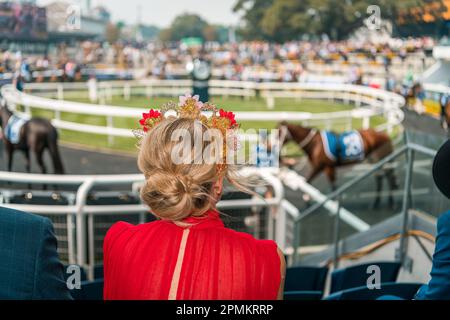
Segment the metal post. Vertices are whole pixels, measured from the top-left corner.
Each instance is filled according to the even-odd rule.
[[[300,245],[300,221],[294,221],[294,228],[293,249],[293,259],[292,259],[294,267],[299,261],[299,252],[298,252]]]
[[[69,264],[75,264],[74,242],[73,227],[73,214],[69,212],[66,216],[67,234],[68,254],[68,260]]]
[[[76,197],[76,204],[77,208],[76,219],[76,232],[77,260],[77,264],[82,267],[86,267],[86,241],[84,207],[86,203],[87,196],[89,191],[94,184],[94,179],[90,178],[85,181],[78,189]]]
[[[95,255],[95,239],[94,220],[94,216],[91,212],[88,216],[88,251],[89,249],[88,257],[89,255],[88,264],[88,280],[92,281],[94,278]]]
[[[275,238],[278,245],[283,251],[286,249],[286,212],[280,203],[276,208],[276,213],[275,211],[276,216],[275,227]]]
[[[408,214],[410,205],[411,193],[411,188],[413,167],[414,157],[414,151],[409,148],[407,152],[407,169],[405,181],[405,186],[404,190],[403,199],[402,213],[403,217],[402,226],[402,232],[400,240],[399,251],[399,262],[403,265],[405,261],[407,249],[407,243],[408,221]]]
[[[335,217],[334,230],[334,250],[333,263],[334,269],[338,269],[339,257],[339,248],[340,228],[340,221],[341,201],[341,195],[337,200],[337,209]]]

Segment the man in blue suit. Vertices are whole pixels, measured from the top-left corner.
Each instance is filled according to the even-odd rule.
[[[437,234],[434,253],[432,262],[431,279],[428,285],[421,287],[415,298],[417,299],[450,300],[450,210],[441,216],[438,220],[437,227]],[[450,139],[441,147],[436,156],[433,165],[433,175],[436,185],[443,194],[450,199]]]
[[[57,243],[50,220],[46,218],[9,209],[0,207],[0,299],[38,300],[63,299],[71,299],[67,286],[63,278],[63,266],[59,260],[57,252]]]

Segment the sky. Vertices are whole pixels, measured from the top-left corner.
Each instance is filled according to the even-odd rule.
[[[123,20],[129,23],[135,23],[137,20],[137,15],[139,10],[142,23],[156,25],[160,27],[165,27],[169,25],[176,16],[184,12],[194,13],[198,14],[211,23],[230,25],[236,25],[240,17],[232,12],[232,7],[238,0],[91,0],[92,6],[102,5],[108,8],[112,14],[113,21]],[[45,5],[56,0],[37,0],[38,5]],[[67,0],[67,2],[84,4],[86,0]]]

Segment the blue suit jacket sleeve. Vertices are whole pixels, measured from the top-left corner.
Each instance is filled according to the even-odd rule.
[[[435,251],[433,257],[431,274],[431,279],[428,285],[422,287],[417,294],[415,298],[417,299],[450,300],[450,211],[441,216],[438,220],[437,227],[437,234],[435,246]]]
[[[33,294],[33,299],[49,299],[62,300],[71,299],[71,297],[63,276],[63,266],[58,258],[57,249],[57,243],[52,224],[49,219],[45,219],[41,226],[41,241],[37,253],[35,271]]]

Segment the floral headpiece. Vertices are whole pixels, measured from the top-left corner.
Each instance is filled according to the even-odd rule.
[[[195,119],[200,121],[209,128],[217,129],[221,132],[225,142],[223,148],[223,155],[227,156],[227,148],[237,151],[240,146],[237,131],[240,125],[236,122],[234,113],[230,111],[226,111],[222,109],[218,109],[214,104],[201,102],[198,95],[192,96],[187,94],[184,96],[180,96],[178,104],[171,102],[165,104],[158,110],[154,109],[150,109],[148,113],[143,113],[139,122],[141,129],[132,131],[139,140],[138,145],[143,137],[157,125],[166,118],[172,116],[179,118],[184,118]]]

